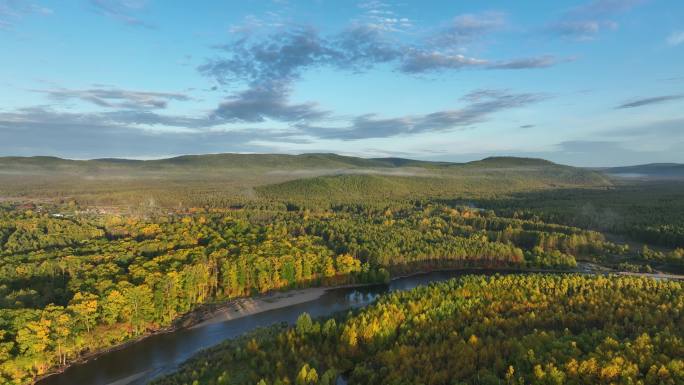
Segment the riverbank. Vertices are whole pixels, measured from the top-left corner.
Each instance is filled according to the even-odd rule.
[[[381,283],[361,283],[359,284],[346,284],[342,285],[314,287],[302,289],[295,289],[252,297],[240,298],[226,302],[216,304],[204,305],[185,316],[179,322],[181,327],[192,328],[202,327],[209,324],[228,321],[264,312],[317,300],[328,291],[349,288],[355,288],[376,285]],[[423,270],[391,277],[390,281],[394,281],[415,276],[439,272],[452,272],[461,271],[465,272],[494,271],[490,268],[469,267],[471,268],[451,268]],[[500,272],[525,273],[579,273],[588,271],[577,268],[568,270],[554,269],[520,268],[502,268]]]
[[[185,328],[192,329],[208,325],[237,319],[272,310],[283,308],[317,300],[330,290],[378,285],[378,283],[361,283],[357,284],[346,284],[331,286],[324,286],[276,291],[265,294],[200,305],[191,311],[179,317],[169,326],[149,331],[139,336],[114,346],[86,353],[64,366],[59,367],[36,379],[33,383],[40,385],[41,381],[49,377],[62,373],[70,367],[86,363],[102,356],[128,347],[156,335],[171,333]],[[447,268],[416,271],[408,274],[392,276],[391,281],[434,272],[465,271],[492,271],[492,268],[484,268],[471,267],[467,268]],[[532,269],[523,269],[507,268],[500,271],[521,272],[572,273],[572,270]]]
[[[363,284],[348,284],[333,286],[323,286],[300,289],[293,289],[268,293],[251,297],[245,297],[214,303],[203,304],[176,319],[170,326],[149,331],[139,336],[111,347],[86,353],[70,362],[69,364],[56,368],[34,380],[32,384],[38,384],[49,377],[63,373],[70,367],[89,362],[109,353],[123,349],[153,336],[170,333],[186,328],[191,329],[212,324],[236,319],[264,312],[317,300],[329,290],[362,287],[376,284]]]
[[[227,301],[202,305],[177,319],[172,326],[150,332],[121,344],[105,349],[88,353],[64,367],[57,369],[37,380],[38,383],[46,378],[63,372],[72,366],[77,366],[97,359],[102,356],[131,346],[153,336],[170,333],[183,329],[193,330],[205,326],[224,322],[318,300],[329,291],[341,289],[376,285],[378,284],[344,284],[346,285],[316,287],[273,292],[268,294],[251,297],[240,298]],[[621,273],[610,269],[582,261],[575,269],[566,270],[548,269],[521,269],[509,268],[505,269],[467,268],[436,269],[412,272],[408,274],[392,276],[391,280],[395,281],[411,277],[438,272],[459,272],[475,274],[488,272],[493,273],[573,273],[594,274]],[[684,279],[684,276],[662,277],[658,275],[652,275],[638,274],[658,278]]]
[[[629,272],[618,272],[617,274],[621,275],[630,276],[635,276],[652,278],[657,279],[680,280],[684,280],[684,275],[664,273],[649,273]]]
[[[47,373],[40,376],[33,380],[32,384],[37,385],[50,377],[61,374],[71,367],[87,363],[109,353],[112,353],[138,343],[152,336],[161,334],[170,333],[181,328],[176,325],[147,332],[141,335],[113,346],[88,352],[82,355],[65,365],[54,368]]]
[[[236,299],[219,305],[214,308],[204,312],[197,318],[192,320],[190,324],[183,325],[184,327],[193,328],[201,327],[210,324],[232,320],[259,313],[299,304],[315,300],[321,297],[328,290],[341,288],[333,286],[331,287],[318,287],[302,289],[297,289],[281,292],[277,292],[261,296]]]
[[[177,327],[195,328],[215,323],[228,321],[264,312],[317,300],[328,291],[349,288],[355,288],[376,285],[374,282],[369,284],[351,284],[295,289],[279,292],[275,292],[260,296],[241,298],[213,305],[210,309],[197,309],[190,313]],[[537,273],[560,274],[612,274],[638,276],[660,279],[673,279],[684,280],[684,275],[660,273],[642,273],[618,271],[597,264],[585,262],[581,262],[573,269],[508,268],[499,270],[503,273]],[[391,281],[438,272],[453,272],[457,271],[470,272],[489,272],[496,271],[489,268],[452,268],[418,271],[408,274],[393,276]]]

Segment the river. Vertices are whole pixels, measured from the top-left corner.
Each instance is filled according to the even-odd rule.
[[[437,282],[468,274],[493,274],[494,272],[478,270],[472,271],[459,271],[444,271],[413,275],[392,280],[390,284],[350,288],[339,288],[331,289],[311,301],[248,315],[240,318],[219,322],[205,322],[195,327],[181,329],[168,333],[154,335],[118,350],[112,351],[84,363],[73,365],[61,373],[50,376],[38,382],[37,385],[138,385],[145,384],[155,377],[173,372],[182,363],[199,351],[217,344],[226,339],[239,336],[258,327],[266,326],[281,322],[294,323],[301,313],[306,312],[315,318],[370,304],[380,295],[389,291],[406,290],[432,282]]]

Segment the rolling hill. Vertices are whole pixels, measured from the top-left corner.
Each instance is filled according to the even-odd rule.
[[[285,155],[281,154],[213,154],[209,155],[191,155],[155,160],[100,159],[88,160],[71,160],[52,157],[0,157],[0,199],[71,199],[88,204],[135,205],[143,201],[163,206],[180,206],[210,204],[224,205],[236,200],[271,199],[300,199],[347,200],[393,198],[474,196],[530,190],[569,187],[589,187],[606,186],[611,183],[600,172],[556,164],[542,159],[495,157],[467,163],[432,162],[399,158],[362,158],[328,154]]]
[[[260,169],[279,170],[288,170],[311,169],[330,170],[364,168],[384,168],[417,167],[431,168],[449,165],[453,163],[423,161],[397,158],[382,158],[370,159],[344,156],[335,154],[304,154],[298,155],[276,154],[227,154],[187,155],[164,159],[148,160],[138,160],[110,158],[87,160],[72,160],[53,157],[38,156],[34,157],[0,157],[0,173],[42,173],[46,171],[64,173],[123,172],[129,173],[142,172],[195,172],[199,171],[218,172],[229,170],[256,170]]]
[[[321,200],[346,201],[393,198],[397,199],[439,197],[443,198],[480,196],[530,190],[570,187],[592,187],[607,186],[611,184],[602,174],[589,170],[560,165],[542,159],[514,158],[501,158],[497,157],[461,164],[443,164],[419,171],[415,168],[403,175],[360,173],[349,175],[331,175],[300,179],[257,187],[257,191],[263,196],[271,199],[286,198],[298,200]]]

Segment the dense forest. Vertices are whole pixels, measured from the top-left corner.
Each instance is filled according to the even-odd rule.
[[[2,326],[0,372],[6,382],[23,383],[87,352],[108,347],[147,332],[172,325],[173,321],[201,304],[296,287],[350,283],[385,282],[394,274],[423,270],[466,267],[571,269],[576,265],[576,258],[600,259],[627,252],[626,248],[606,241],[600,233],[535,221],[501,217],[478,209],[416,202],[412,205],[399,204],[381,209],[372,206],[344,205],[321,211],[300,210],[284,204],[228,210],[204,210],[144,219],[127,216],[54,214],[8,205],[1,212],[0,322]]]
[[[629,277],[531,274],[487,277],[471,276],[383,296],[374,304],[358,312],[336,318],[313,320],[304,312],[293,327],[279,326],[258,330],[241,338],[225,342],[200,354],[188,362],[176,374],[154,381],[155,385],[205,384],[210,385],[245,384],[272,385],[279,384],[335,384],[339,375],[354,384],[679,384],[684,382],[684,285],[680,282]]]
[[[475,199],[480,206],[494,209],[500,215],[528,218],[535,217],[545,221],[560,223],[619,234],[650,244],[684,248],[684,200],[682,196],[684,189],[684,181],[639,181],[630,183],[622,182],[608,189],[565,189],[550,191],[540,191],[516,193],[504,197]]]
[[[110,160],[74,161],[55,158],[0,158],[0,247],[0,383],[22,385],[86,356],[160,330],[173,328],[199,308],[235,299],[301,287],[383,283],[398,275],[429,270],[471,268],[536,271],[576,271],[581,261],[633,272],[684,271],[682,190],[676,182],[653,184],[619,183],[596,171],[563,166],[536,159],[494,158],[463,164],[412,161],[404,159],[364,159],[321,154],[295,156],[222,154],[149,161]],[[349,376],[349,367],[310,362],[304,371],[305,379],[314,368],[322,382],[328,368]],[[615,234],[645,243],[637,245],[615,239]],[[276,377],[267,375],[263,381],[275,383]],[[513,367],[526,380],[523,367]],[[288,374],[291,382],[306,383]]]

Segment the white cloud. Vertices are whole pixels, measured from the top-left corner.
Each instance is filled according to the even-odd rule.
[[[684,43],[684,31],[676,31],[669,35],[667,39],[667,43],[672,46],[677,46],[683,43]]]

